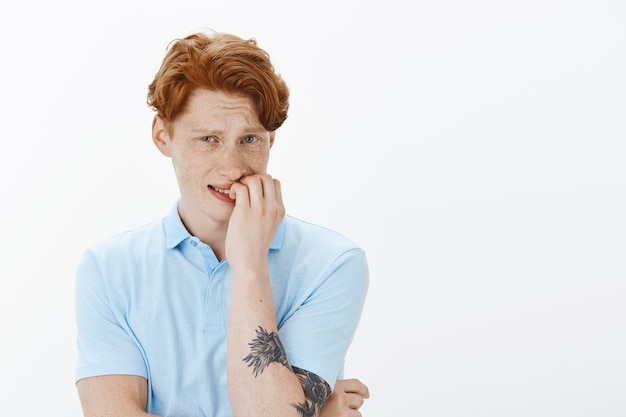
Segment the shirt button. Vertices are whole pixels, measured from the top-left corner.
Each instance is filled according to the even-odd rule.
[[[197,241],[193,240],[190,241],[192,242],[190,242],[192,246],[196,247],[197,245]]]

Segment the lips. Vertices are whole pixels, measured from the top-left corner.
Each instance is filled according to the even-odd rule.
[[[219,184],[219,186],[215,185],[210,185],[210,183],[207,187],[210,193],[216,198],[220,201],[233,205],[235,202],[230,196],[230,184]]]
[[[227,195],[231,192],[230,191],[229,189],[225,189],[219,188],[215,186],[213,186],[209,184],[208,187],[210,189],[222,194]]]

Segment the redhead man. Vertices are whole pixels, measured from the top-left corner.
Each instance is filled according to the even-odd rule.
[[[85,416],[140,416],[153,415],[178,417],[359,416],[359,409],[369,394],[366,386],[356,379],[342,380],[343,361],[359,322],[368,286],[368,268],[363,250],[340,234],[285,214],[280,183],[266,172],[276,132],[287,117],[289,91],[285,83],[275,71],[267,53],[254,41],[219,33],[195,33],[172,43],[148,91],[148,103],[155,111],[152,127],[153,142],[161,153],[171,159],[181,195],[163,219],[107,239],[87,249],[78,267],[76,282],[76,312],[79,360],[76,375],[78,392]]]

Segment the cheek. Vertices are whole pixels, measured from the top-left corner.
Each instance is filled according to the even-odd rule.
[[[203,182],[208,172],[211,165],[210,161],[203,160],[202,158],[193,158],[188,156],[178,155],[172,155],[172,161],[176,175],[180,184],[193,184],[199,182]]]
[[[269,149],[259,149],[254,152],[252,152],[246,155],[246,164],[256,173],[265,173],[268,164],[269,156]]]

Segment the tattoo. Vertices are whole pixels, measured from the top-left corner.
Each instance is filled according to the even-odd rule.
[[[318,416],[331,394],[331,390],[329,385],[324,379],[313,373],[293,366],[293,371],[297,376],[304,390],[305,398],[304,403],[298,403],[293,405],[302,417],[311,417]]]
[[[249,345],[251,348],[251,353],[246,356],[243,360],[248,366],[253,368],[253,373],[255,377],[262,373],[270,364],[275,362],[283,365],[292,372],[296,374],[304,391],[305,399],[303,403],[299,403],[293,404],[301,417],[314,417],[319,415],[323,407],[331,394],[331,390],[329,385],[324,379],[313,373],[299,368],[290,366],[288,359],[278,335],[276,332],[268,332],[260,326],[256,331],[257,336]]]
[[[253,372],[255,377],[262,373],[271,363],[276,362],[282,364],[290,370],[292,370],[281,342],[276,332],[269,333],[260,326],[256,331],[257,336],[249,345],[251,348],[251,353],[246,356],[243,361],[248,363],[248,367],[253,367]]]

